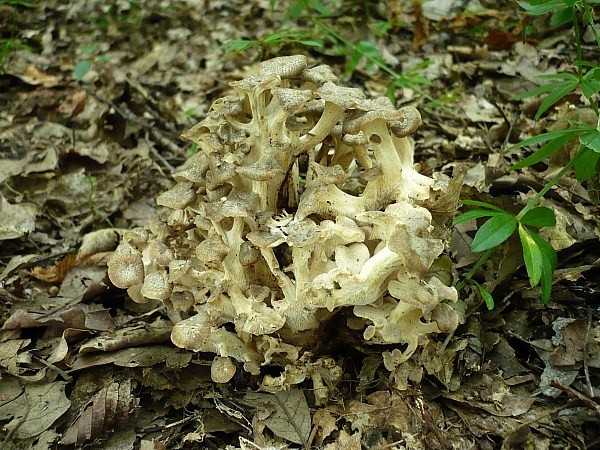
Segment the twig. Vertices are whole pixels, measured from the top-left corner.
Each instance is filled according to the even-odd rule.
[[[584,374],[588,388],[590,398],[594,398],[594,391],[593,387],[591,383],[588,364],[588,345],[591,328],[592,320],[592,310],[588,307],[588,315],[587,328],[584,342],[583,351],[583,362]]]
[[[555,379],[550,384],[551,386],[556,388],[562,391],[567,394],[571,398],[580,402],[585,406],[595,411],[598,416],[600,416],[600,404],[596,403],[593,399],[589,398],[573,388],[563,383],[562,381]]]

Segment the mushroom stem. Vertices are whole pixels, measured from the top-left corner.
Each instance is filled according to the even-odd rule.
[[[331,102],[326,102],[323,112],[319,120],[315,126],[299,139],[297,146],[293,151],[293,156],[295,157],[308,151],[313,148],[323,140],[331,131],[338,121],[342,116],[344,111],[342,107]]]

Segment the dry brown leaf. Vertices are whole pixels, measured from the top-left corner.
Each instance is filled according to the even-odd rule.
[[[168,346],[154,345],[156,346],[146,346],[123,349],[113,352],[99,353],[79,355],[72,366],[72,370],[80,370],[91,367],[107,364],[112,364],[122,367],[150,367],[157,364],[164,363],[171,368],[185,367],[192,360],[192,353]]]
[[[256,408],[257,414],[268,409],[272,411],[268,416],[258,419],[276,435],[293,443],[306,445],[311,431],[311,421],[309,408],[302,390],[298,389],[293,389],[273,394],[251,393],[247,394],[244,398],[245,403]]]
[[[336,441],[323,447],[323,450],[361,450],[361,433],[359,432],[349,435],[345,430],[341,430],[339,435]]]
[[[590,325],[587,319],[569,319],[556,329],[557,337],[560,333],[560,341],[551,355],[551,361],[556,366],[580,366],[585,361],[588,366],[597,368],[600,367],[600,344],[592,337],[598,334],[598,328]],[[584,350],[587,351],[585,355]]]
[[[105,351],[103,352],[118,350],[124,348],[161,343],[170,342],[170,334],[173,326],[170,321],[158,320],[150,324],[142,325],[121,329],[107,335],[99,336],[88,341],[81,346],[79,352],[80,355],[87,353],[98,351]]]
[[[120,382],[113,382],[98,392],[93,398],[91,404],[88,405],[73,424],[68,429],[60,442],[63,445],[69,445],[74,444],[80,446],[89,441],[104,437],[113,429],[128,423],[130,420],[130,413],[136,405],[137,401],[132,395],[131,390],[132,388],[130,379]]]
[[[324,440],[334,431],[337,430],[336,419],[330,411],[326,409],[317,410],[313,416],[313,423],[314,427],[318,429],[316,445],[322,445]]]
[[[52,265],[47,267],[35,266],[30,272],[31,275],[39,280],[50,283],[61,282],[63,281],[68,270],[76,264],[76,255],[72,254],[68,254],[63,258],[58,260]]]
[[[413,47],[413,51],[418,52],[421,48],[427,42],[429,35],[429,21],[423,14],[421,1],[413,1],[414,29],[412,47]]]
[[[511,389],[501,377],[497,375],[481,374],[463,385],[458,391],[454,392],[444,393],[444,397],[473,407],[482,409],[492,415],[502,417],[517,417],[526,413],[533,404],[534,400],[533,398],[513,393]],[[476,391],[477,396],[473,396]]]
[[[62,328],[75,328],[102,331],[107,330],[115,324],[108,311],[102,305],[92,304],[94,305],[81,304],[65,310],[60,310],[49,314],[18,309],[8,318],[4,324],[3,329],[7,330],[38,327],[43,326],[54,326]]]
[[[69,409],[71,403],[64,393],[66,384],[62,382],[47,383],[43,382],[31,383],[24,383],[13,378],[7,377],[2,379],[0,386],[0,421],[11,419],[9,423],[4,426],[4,431],[12,433],[17,438],[22,439],[36,436],[48,428]]]
[[[0,192],[0,241],[19,238],[35,230],[35,218],[36,212],[29,208],[23,205],[13,204],[9,203]],[[0,159],[0,173],[3,172],[2,162]],[[0,183],[4,178],[0,174]]]
[[[22,352],[21,350],[28,346],[32,341],[29,339],[15,339],[6,342],[0,343],[0,367],[5,369],[12,375],[18,376],[21,372],[20,365],[30,361],[30,356],[25,356],[24,353],[28,355],[29,351]]]
[[[41,85],[45,87],[51,87],[56,86],[59,82],[59,78],[54,75],[50,75],[42,72],[35,67],[30,64],[23,72],[22,74],[13,74],[23,81],[31,85]]]

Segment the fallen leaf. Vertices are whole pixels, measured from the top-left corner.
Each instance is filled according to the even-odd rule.
[[[306,445],[311,431],[311,421],[309,408],[302,390],[298,389],[292,389],[288,391],[278,392],[274,394],[254,393],[247,394],[244,398],[245,403],[256,408],[257,413],[266,409],[272,409],[273,412],[266,417],[260,420],[276,435],[293,443]]]
[[[87,354],[78,356],[71,368],[74,370],[80,370],[91,367],[107,364],[112,364],[122,367],[150,367],[160,363],[164,363],[171,368],[184,367],[192,360],[192,353],[168,346],[157,346],[145,346],[125,349],[112,352]]]
[[[29,255],[18,255],[11,258],[8,263],[4,269],[0,274],[0,281],[4,280],[10,273],[17,269],[22,265],[26,264],[32,260],[40,257],[37,255],[31,254]]]
[[[35,210],[21,205],[9,203],[0,192],[0,241],[19,238],[35,230]],[[0,162],[0,172],[2,172],[1,160]]]
[[[513,393],[511,389],[501,377],[497,375],[490,375],[484,373],[463,384],[459,390],[455,392],[444,393],[443,396],[460,403],[469,405],[483,410],[494,416],[505,417],[516,417],[525,414],[533,404],[534,398]],[[473,392],[477,392],[478,396],[473,396]]]
[[[64,393],[66,384],[62,382],[47,383],[43,382],[29,383],[24,384],[12,378],[4,378],[0,384],[0,399],[11,399],[7,401],[0,402],[0,420],[13,419],[4,426],[4,430],[11,433],[20,440],[38,435],[48,428],[69,409],[71,403]]]
[[[60,442],[63,445],[69,445],[74,444],[80,446],[89,441],[93,441],[100,437],[105,437],[107,433],[117,427],[125,427],[130,419],[130,411],[134,410],[136,404],[136,400],[131,393],[132,388],[130,379],[120,382],[113,382],[99,391],[92,399],[74,423],[68,428]]]

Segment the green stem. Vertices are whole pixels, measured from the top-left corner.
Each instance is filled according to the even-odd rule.
[[[577,153],[555,176],[545,185],[543,189],[538,192],[527,204],[516,216],[517,221],[520,221],[524,217],[526,213],[530,211],[537,203],[575,164],[578,159],[585,153],[581,150],[581,145]]]
[[[577,59],[579,62],[583,61],[583,57],[581,43],[581,38],[577,14],[573,14],[573,23],[575,38],[577,53]],[[579,79],[579,83],[581,86],[583,79],[583,68],[581,64],[578,64],[577,74]]]
[[[435,101],[432,97],[421,89],[413,82],[395,71],[386,64],[364,53],[360,52],[362,56],[366,58],[370,62],[376,65],[392,77],[394,81],[401,80],[408,86],[409,86],[421,95],[431,101]],[[310,17],[313,22],[322,30],[336,39],[354,52],[359,51],[354,44],[346,39],[336,31],[311,14]]]
[[[574,165],[577,161],[585,152],[580,146],[578,153],[547,183],[541,191],[537,193],[519,213],[516,218],[519,222],[527,212],[531,210],[537,203]],[[484,252],[465,276],[456,286],[457,290],[461,290],[466,286],[477,271],[491,256],[498,247],[495,247]]]
[[[577,14],[573,14],[573,24],[577,51],[578,71],[579,85],[581,86],[583,82],[583,65],[581,64],[583,60],[583,54],[581,42],[581,32],[579,25]],[[591,9],[587,3],[587,0],[583,0],[582,2],[584,9],[583,14],[582,23],[585,27],[585,17],[593,15]],[[597,117],[599,116],[599,112],[598,107],[594,101],[593,97],[588,99],[587,99],[590,106],[594,111]],[[592,23],[589,24],[595,37],[598,46],[600,47],[600,39],[592,21]]]
[[[466,286],[480,267],[488,260],[498,247],[494,247],[485,251],[479,258],[473,266],[465,276],[463,280],[456,284],[456,289],[460,291]]]
[[[600,47],[600,36],[594,25],[594,22],[592,22],[588,24],[590,27],[597,43],[598,47]],[[592,9],[589,5],[587,0],[582,0],[582,2],[584,6],[584,18],[587,13],[588,17],[593,17],[592,15],[593,11]]]

